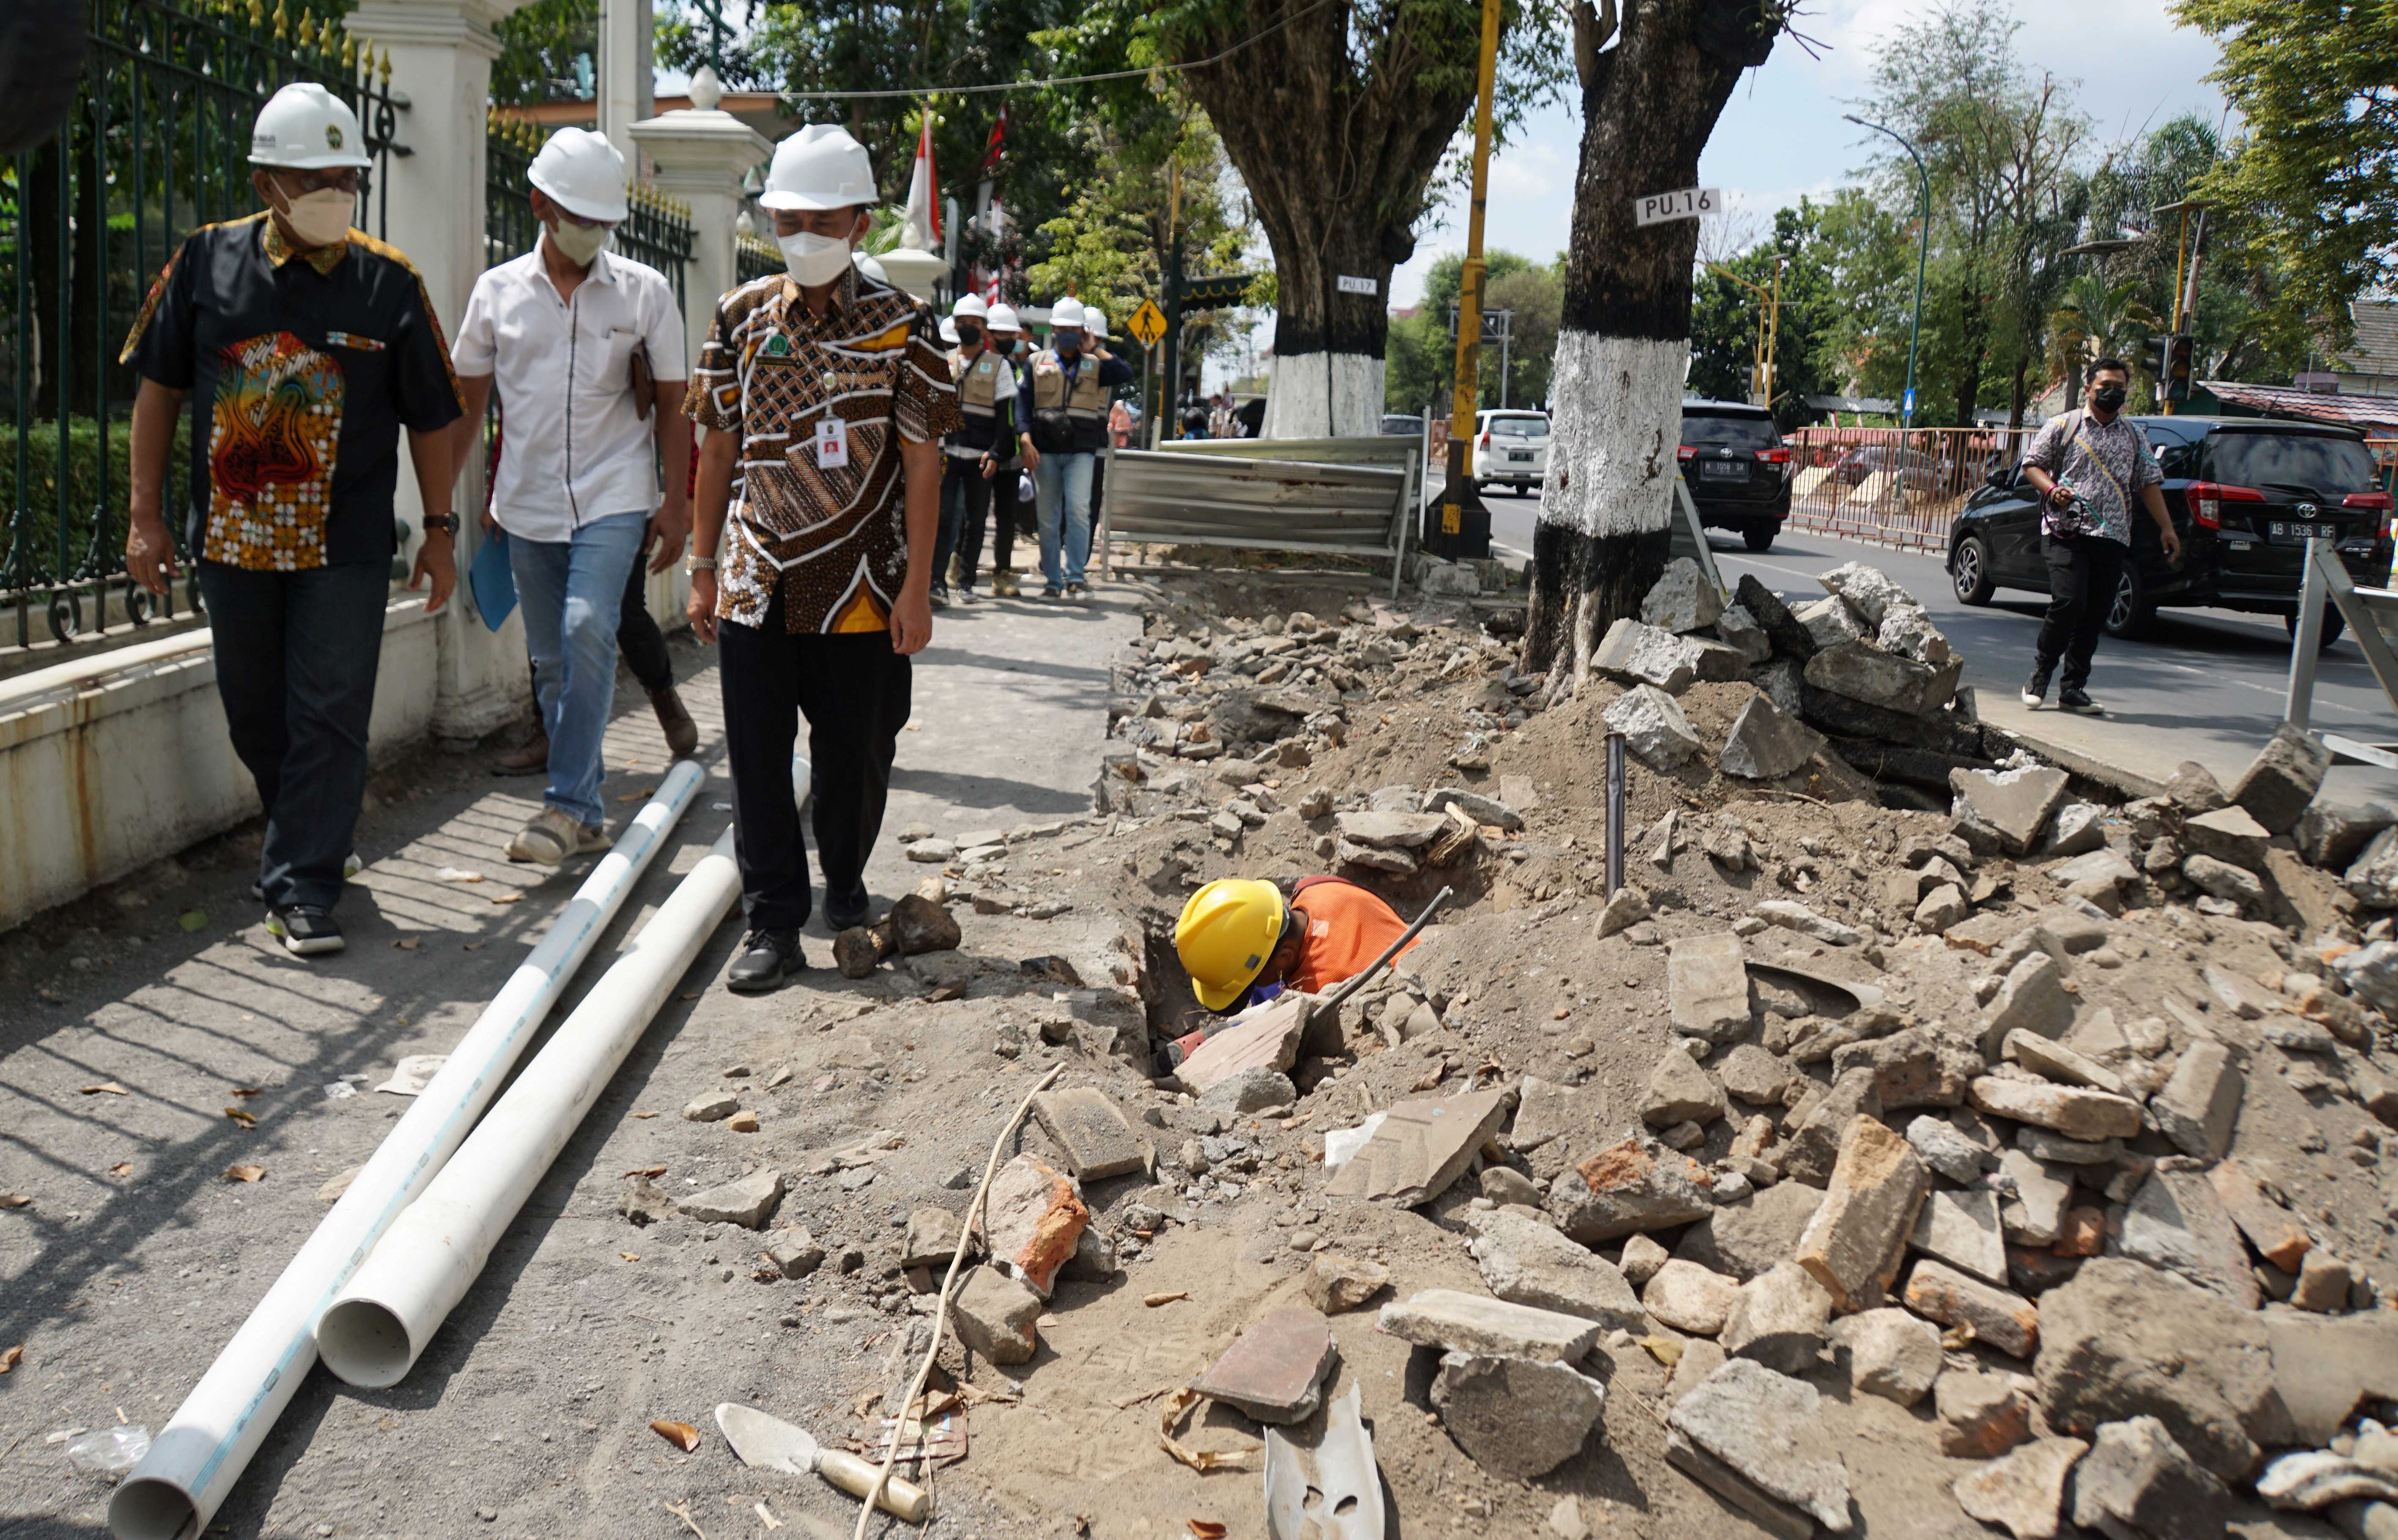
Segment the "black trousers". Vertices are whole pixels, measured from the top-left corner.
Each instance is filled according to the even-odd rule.
[[[862,893],[864,869],[882,822],[898,734],[911,714],[911,664],[893,650],[888,632],[841,635],[787,634],[779,592],[758,628],[723,621],[719,633],[720,671],[744,912],[750,930],[797,930],[811,915],[810,877],[792,780],[791,758],[801,715],[808,722],[816,857],[829,895]]]
[[[2041,547],[2049,575],[2052,599],[2036,642],[2035,672],[2044,680],[2063,662],[2060,689],[2084,688],[2106,617],[2115,597],[2129,551],[2122,544],[2092,535],[2057,539],[2042,535]]]
[[[653,694],[673,687],[674,678],[670,656],[662,630],[646,607],[644,588],[648,574],[648,552],[633,563],[623,596],[616,639],[621,655],[642,688]]]
[[[298,572],[257,571],[202,560],[196,572],[210,626],[217,684],[234,749],[254,781],[267,818],[259,873],[269,905],[331,908],[338,900],[369,772],[369,733],[390,581],[388,561],[353,562]]]
[[[1000,472],[986,480],[979,462],[944,453],[939,521],[932,579],[935,588],[946,588],[950,558],[953,552],[958,558],[961,588],[973,589],[982,551],[984,525],[992,502],[994,482],[1013,472]],[[1012,534],[1003,528],[1002,540],[1012,541]]]
[[[1023,521],[1022,502],[1018,495],[1020,480],[1024,473],[1019,461],[1013,461],[998,469],[990,483],[994,532],[992,545],[992,571],[1012,571],[1013,546],[1019,534],[1030,535],[1035,532]]]

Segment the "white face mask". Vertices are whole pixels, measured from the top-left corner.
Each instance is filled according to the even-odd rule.
[[[554,225],[545,226],[546,235],[559,253],[576,267],[587,267],[600,251],[608,248],[613,232],[611,225],[585,225],[561,218]]]
[[[325,189],[303,195],[290,200],[289,206],[277,210],[300,241],[310,248],[333,245],[345,239],[356,207],[356,196],[337,189]]]
[[[794,236],[778,237],[778,244],[786,259],[787,270],[793,279],[803,286],[815,287],[832,282],[851,264],[851,250],[848,241],[803,232]]]

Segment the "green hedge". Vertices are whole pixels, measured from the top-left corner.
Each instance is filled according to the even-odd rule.
[[[25,480],[19,485],[19,439],[14,423],[0,417],[0,560],[5,560],[20,531],[27,545],[25,575],[36,583],[59,578],[59,425],[50,419],[33,423],[25,442]],[[79,564],[91,541],[93,510],[100,498],[101,425],[87,416],[68,420],[67,571]],[[107,494],[112,567],[121,553],[128,505],[128,423],[112,420],[108,432]],[[179,417],[175,449],[170,458],[169,504],[180,494],[188,451],[188,418]],[[0,588],[14,587],[20,574],[0,572]]]

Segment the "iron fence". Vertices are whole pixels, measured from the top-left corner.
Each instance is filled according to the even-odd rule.
[[[1996,471],[2014,465],[2034,430],[2030,428],[1809,428],[1795,429],[1785,441],[1791,457],[1791,527],[1857,537],[1902,548],[1945,550],[1951,521],[1966,501]]]
[[[743,233],[736,237],[736,284],[745,284],[770,275],[785,271],[786,263],[778,246],[754,235]]]
[[[344,0],[278,0],[271,14],[256,0],[92,0],[89,25],[93,44],[82,89],[67,123],[45,144],[0,160],[0,510],[7,520],[0,557],[0,604],[17,610],[16,643],[31,642],[31,610],[42,606],[52,637],[66,642],[90,626],[110,625],[109,589],[119,590],[123,617],[143,624],[153,615],[152,599],[125,580],[122,550],[128,504],[124,455],[136,376],[115,358],[151,281],[193,229],[256,211],[247,155],[253,118],[265,99],[291,81],[317,80],[357,110],[373,165],[361,177],[362,226],[384,232],[389,156],[410,153],[397,139],[405,99],[389,88],[390,61],[340,29]],[[182,423],[162,496],[179,545],[189,488]],[[198,607],[196,584],[186,582],[186,601]]]

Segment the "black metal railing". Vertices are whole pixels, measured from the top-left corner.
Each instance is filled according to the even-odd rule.
[[[785,261],[777,246],[754,235],[744,234],[736,236],[736,283],[743,284],[785,270]]]
[[[91,0],[92,47],[82,89],[68,121],[46,144],[0,160],[0,606],[16,609],[16,644],[31,641],[31,610],[44,608],[50,635],[61,641],[110,623],[109,589],[120,590],[123,617],[144,623],[154,612],[150,598],[125,581],[122,550],[127,517],[126,432],[137,380],[115,358],[152,280],[193,229],[256,211],[247,152],[257,110],[282,85],[309,79],[325,85],[357,110],[373,164],[362,177],[360,227],[384,234],[389,156],[410,153],[396,139],[405,99],[389,89],[390,60],[340,28],[344,0],[278,0],[271,13],[256,0]],[[184,445],[178,441],[162,498],[179,542],[188,491]]]

